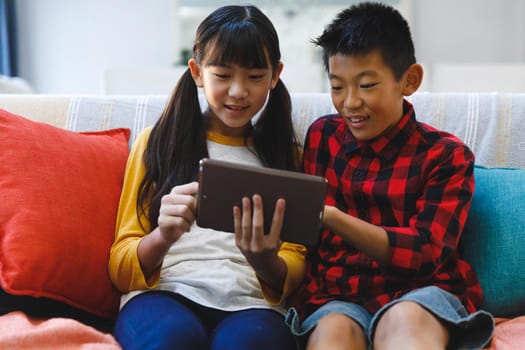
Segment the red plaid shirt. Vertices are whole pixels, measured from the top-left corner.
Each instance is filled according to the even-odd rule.
[[[298,310],[305,316],[330,300],[343,300],[360,304],[372,313],[385,304],[418,287],[434,285],[455,294],[472,313],[481,302],[482,293],[476,276],[471,267],[458,256],[458,244],[468,213],[474,188],[473,170],[474,156],[467,146],[454,136],[417,121],[411,104],[405,100],[404,115],[396,127],[370,142],[360,142],[354,138],[341,117],[337,115],[325,116],[317,120],[310,128],[305,142],[304,169],[306,173],[321,175],[328,179],[327,205],[335,206],[344,212],[384,228],[388,234],[391,256],[388,264],[381,265],[342,240],[339,236],[327,230],[322,231],[320,243],[309,250],[305,289],[299,294]]]

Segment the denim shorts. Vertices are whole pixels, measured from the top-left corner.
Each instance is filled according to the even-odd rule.
[[[304,343],[306,339],[317,323],[323,316],[334,313],[343,314],[357,322],[363,329],[368,340],[369,348],[372,348],[372,342],[374,331],[380,318],[389,307],[401,301],[411,301],[420,305],[449,326],[450,342],[448,349],[481,349],[489,343],[495,328],[493,317],[490,313],[482,310],[469,314],[457,297],[442,289],[434,286],[430,286],[414,290],[385,305],[374,314],[370,314],[364,307],[354,303],[342,301],[332,301],[322,306],[310,315],[300,325],[297,311],[293,307],[289,310],[285,318],[286,322],[295,336],[299,338],[299,343]]]

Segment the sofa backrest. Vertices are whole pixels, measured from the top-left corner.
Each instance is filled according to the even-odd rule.
[[[499,316],[525,315],[525,280],[523,272],[525,261],[525,217],[521,214],[525,208],[525,116],[525,94],[471,93],[417,93],[408,99],[415,105],[417,118],[439,129],[453,133],[465,142],[475,152],[477,165],[475,169],[476,187],[473,202],[460,245],[460,252],[472,265],[477,273],[484,292],[484,300],[481,307]],[[140,130],[155,123],[161,114],[167,101],[167,96],[133,96],[101,95],[97,96],[65,95],[0,95],[0,108],[33,120],[44,122],[73,131],[96,131],[120,127],[131,128],[130,145]],[[294,93],[292,97],[294,123],[299,140],[303,142],[308,127],[313,120],[325,114],[334,113],[329,94],[313,93]],[[501,169],[505,167],[522,169]]]
[[[417,118],[437,128],[453,133],[469,145],[476,155],[476,163],[485,166],[514,167],[525,168],[525,94],[477,93],[416,93],[408,99],[415,105]],[[35,95],[0,95],[0,107],[23,116],[75,131],[92,131],[118,127],[126,127],[131,129],[131,144],[139,131],[155,122],[160,115],[167,101],[167,96],[161,95]],[[335,113],[328,93],[293,93],[292,102],[294,123],[299,139],[302,143],[308,127],[313,120],[324,114]]]

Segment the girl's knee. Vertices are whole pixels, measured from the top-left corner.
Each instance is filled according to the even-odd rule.
[[[132,300],[122,309],[117,318],[113,333],[116,339],[124,349],[143,349],[147,348],[164,349],[172,349],[176,347],[196,349],[208,349],[208,337],[205,329],[200,321],[191,310],[173,298],[168,298],[164,295],[151,293],[150,295],[139,296]]]
[[[283,316],[270,310],[262,310],[256,309],[237,312],[229,316],[219,323],[213,332],[211,349],[216,350],[221,350],[226,349],[231,350],[240,349],[263,350],[270,349],[281,350],[296,349],[296,342],[290,330],[284,321]]]
[[[149,319],[121,319],[117,321],[114,332],[115,338],[124,349],[143,349],[147,348],[164,349],[182,348],[187,349],[208,349],[208,336],[203,326],[196,320],[187,318],[173,317],[171,318],[159,318],[155,320]]]

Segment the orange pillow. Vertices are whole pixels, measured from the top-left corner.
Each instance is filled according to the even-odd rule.
[[[10,294],[54,299],[101,317],[113,317],[118,310],[119,295],[109,279],[107,268],[110,247],[114,239],[115,222],[128,151],[129,129],[122,128],[98,132],[77,133],[20,117],[0,109],[0,287]]]

